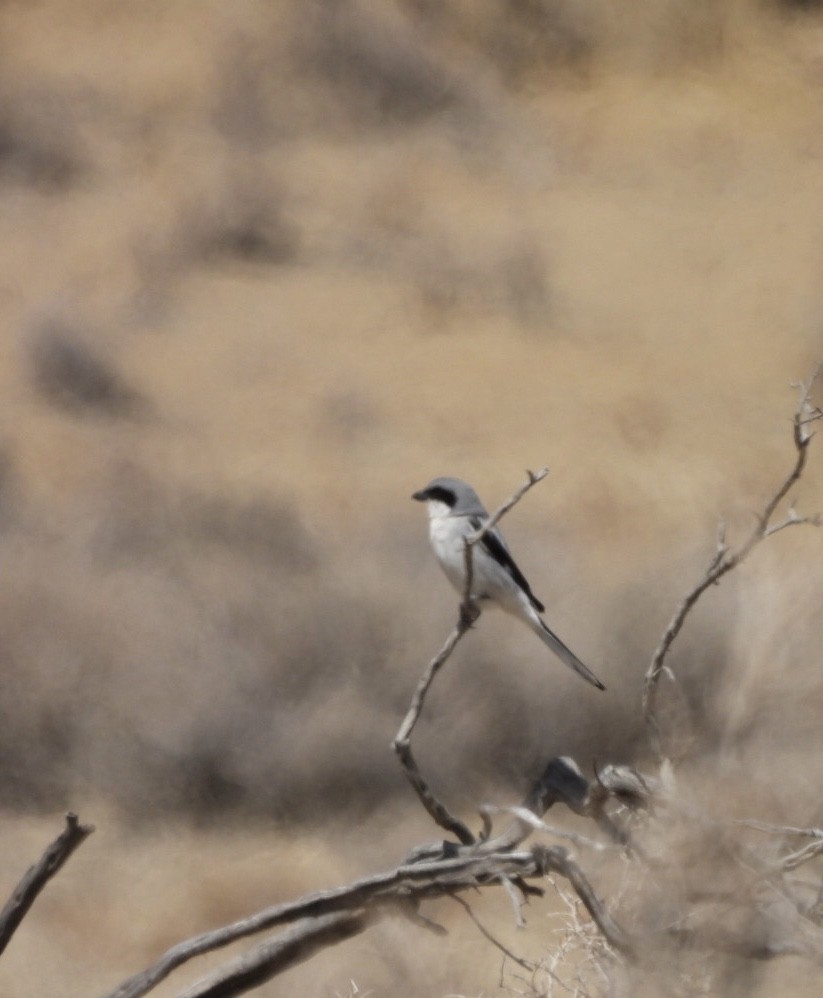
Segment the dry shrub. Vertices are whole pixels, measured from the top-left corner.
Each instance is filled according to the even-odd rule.
[[[772,538],[720,591],[708,591],[700,613],[687,618],[685,647],[669,660],[676,678],[668,683],[669,710],[659,714],[673,760],[658,770],[651,758],[643,767],[654,788],[650,809],[630,815],[628,807],[616,810],[630,831],[631,849],[603,855],[578,847],[578,860],[594,879],[610,913],[635,942],[635,959],[627,962],[607,944],[567,886],[552,882],[567,911],[558,917],[551,944],[529,973],[509,962],[503,970],[507,993],[535,996],[626,993],[641,995],[804,994],[819,981],[821,886],[820,854],[815,835],[801,830],[823,826],[823,806],[819,793],[823,772],[819,735],[823,700],[819,663],[822,593],[820,576],[808,570],[821,557],[820,533],[808,526]],[[705,644],[707,619],[724,639],[710,653]],[[788,856],[812,850],[796,868]],[[640,742],[633,758],[644,757]]]
[[[445,5],[427,0],[404,0],[404,6],[414,11],[429,28],[489,60],[509,85],[522,86],[546,77],[546,73],[566,70],[583,75],[600,71],[604,64],[623,69],[663,71],[709,68],[747,43],[769,22],[770,10],[756,0],[733,0],[724,4],[708,0],[689,3],[678,0],[657,0],[628,6],[615,0],[560,0],[551,4],[537,0],[481,0],[477,2]],[[789,2],[774,9],[808,6]]]
[[[60,319],[43,321],[30,335],[27,343],[33,381],[36,388],[50,403],[76,414],[87,413],[108,416],[132,416],[144,409],[144,403],[136,391],[129,386],[110,360],[104,357],[94,344],[95,336],[85,334]]]
[[[194,258],[216,263],[234,260],[244,263],[275,265],[293,264],[299,259],[300,241],[297,227],[289,218],[289,212],[270,177],[266,182],[263,175],[258,174],[247,177],[239,183],[235,180],[222,187],[206,206],[200,201],[196,209],[187,206],[180,221],[180,237],[187,245]]]
[[[381,7],[356,0],[344,0],[332,4],[313,2],[300,11],[301,23],[296,36],[296,50],[301,63],[327,83],[330,95],[338,107],[350,115],[353,122],[381,125],[408,125],[440,113],[465,100],[460,84],[445,60],[436,55],[429,38],[393,4]]]
[[[88,169],[87,154],[81,142],[79,104],[57,89],[44,86],[27,89],[6,79],[0,82],[0,181],[31,186],[46,193],[59,193],[76,183]]]

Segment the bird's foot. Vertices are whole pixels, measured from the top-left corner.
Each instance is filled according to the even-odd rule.
[[[477,603],[471,600],[461,602],[460,607],[460,625],[467,629],[473,626],[481,614],[481,610]]]

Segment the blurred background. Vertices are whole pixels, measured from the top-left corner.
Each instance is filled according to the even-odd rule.
[[[72,809],[98,829],[38,903],[0,963],[0,990],[8,996],[101,994],[183,937],[277,901],[395,863],[413,844],[438,835],[417,806],[389,748],[419,675],[454,623],[457,602],[429,552],[424,511],[408,497],[436,474],[470,479],[491,509],[541,465],[551,473],[505,520],[505,532],[552,625],[608,685],[604,695],[583,684],[514,621],[487,613],[437,681],[416,734],[418,762],[451,807],[471,822],[480,802],[515,803],[553,755],[639,764],[649,761],[639,706],[643,672],[674,606],[711,558],[719,519],[739,539],[793,462],[790,415],[820,352],[821,36],[818,3],[571,0],[303,0],[118,4],[103,0],[33,0],[0,4],[0,266],[2,434],[0,438],[0,803],[4,824],[0,887],[5,897]],[[820,536],[811,527],[780,533],[705,598],[672,652],[683,690],[673,703],[695,792],[750,817],[802,825],[820,821]],[[498,994],[499,958],[460,914],[446,943],[392,923],[290,974],[260,994]],[[818,453],[796,496],[801,513],[820,510]],[[779,993],[808,987],[804,969],[789,964]],[[542,909],[531,916],[538,935],[516,945],[546,947]],[[773,967],[750,993],[777,993]],[[512,929],[508,901],[499,900],[501,927]]]

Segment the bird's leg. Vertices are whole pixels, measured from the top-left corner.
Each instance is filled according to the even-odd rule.
[[[472,598],[461,601],[459,615],[460,625],[465,629],[472,627],[481,614],[481,609],[478,603]]]

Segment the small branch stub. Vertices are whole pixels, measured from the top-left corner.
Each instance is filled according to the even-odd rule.
[[[0,953],[3,952],[22,921],[49,880],[57,874],[71,855],[94,830],[93,826],[83,826],[75,813],[70,812],[65,815],[65,829],[46,849],[39,860],[26,873],[16,887],[0,914]]]

